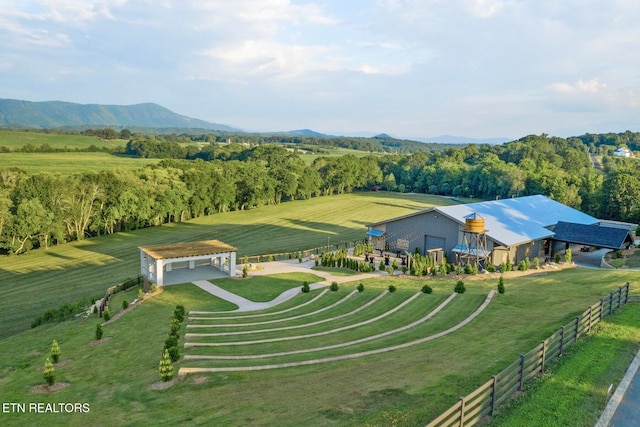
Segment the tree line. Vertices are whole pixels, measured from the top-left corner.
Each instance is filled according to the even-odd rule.
[[[20,169],[10,168],[0,170],[0,246],[5,253],[21,253],[32,249],[103,234],[154,226],[232,210],[244,210],[290,200],[332,195],[359,190],[381,190],[491,199],[536,194],[544,194],[560,202],[601,218],[636,222],[640,221],[640,163],[635,159],[604,157],[602,173],[591,166],[587,148],[580,140],[533,135],[498,146],[485,145],[409,154],[321,156],[308,166],[297,153],[277,144],[266,144],[250,147],[233,144],[212,151],[212,160],[168,159],[134,171],[105,171],[65,176],[43,174],[29,175]],[[171,144],[163,148],[170,152]]]

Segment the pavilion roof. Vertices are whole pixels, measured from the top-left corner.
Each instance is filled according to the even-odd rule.
[[[155,259],[166,259],[190,257],[196,256],[213,255],[230,252],[238,252],[236,248],[218,240],[204,240],[206,241],[184,242],[146,246],[140,246],[139,249]]]

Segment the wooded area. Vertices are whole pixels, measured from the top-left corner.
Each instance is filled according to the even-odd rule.
[[[640,163],[634,158],[626,159],[609,156],[609,146],[597,143],[610,140],[601,136],[589,135],[591,148],[602,155],[602,171],[593,167],[585,141],[579,138],[564,138],[531,135],[503,145],[472,145],[440,151],[421,151],[408,154],[370,154],[359,157],[350,154],[339,157],[320,156],[308,166],[296,151],[281,144],[242,145],[238,144],[207,144],[201,149],[196,146],[185,147],[177,142],[137,139],[129,142],[125,151],[145,157],[166,158],[158,164],[132,171],[112,170],[106,165],[103,171],[66,176],[42,174],[30,175],[16,168],[0,169],[0,244],[6,253],[17,253],[96,235],[159,225],[231,210],[243,210],[290,200],[332,195],[357,190],[381,190],[491,199],[541,194],[600,218],[636,222],[640,221]]]

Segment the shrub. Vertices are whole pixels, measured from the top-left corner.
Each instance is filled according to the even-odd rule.
[[[507,268],[506,263],[502,262],[499,269],[500,273],[503,273],[507,271]]]
[[[533,268],[538,269],[539,269],[540,263],[539,258],[535,257],[533,260]]]
[[[174,335],[170,335],[166,338],[165,343],[165,348],[168,349],[168,348],[176,346],[177,348],[178,342],[178,338]]]
[[[103,312],[103,318],[105,322],[110,320],[111,318],[111,314],[108,306],[106,306]]]
[[[621,250],[619,249],[617,250],[616,250],[615,254],[615,258],[619,258],[617,259],[623,258],[623,255]]]
[[[180,323],[177,318],[172,318],[170,322],[170,333],[168,333],[172,336],[174,336],[177,338],[179,337],[178,333],[180,329]]]
[[[300,255],[298,258],[299,263],[302,263],[302,258]]]
[[[243,278],[247,278],[248,276],[248,266],[245,264],[242,269],[242,276]]]
[[[491,262],[489,263],[488,263],[486,268],[488,272],[492,273],[495,272],[496,272],[496,268]]]
[[[572,253],[570,248],[567,248],[565,252],[564,257],[565,263],[571,263],[572,261]]]
[[[338,291],[339,287],[337,282],[333,281],[335,282],[332,282],[329,289],[332,291]]]
[[[93,311],[93,314],[97,314],[98,312],[98,308],[95,304],[93,307],[92,313]]]
[[[142,288],[139,288],[138,291],[138,299],[142,300],[143,298],[144,300],[144,292]]]
[[[157,286],[156,284],[152,284],[151,287],[151,291],[152,293],[156,291],[158,287]]]
[[[505,289],[503,276],[500,276],[498,284],[497,289],[500,294],[504,294],[505,293]]]
[[[464,268],[464,273],[467,274],[472,274],[473,271],[472,266],[471,264],[466,264]]]
[[[96,329],[95,332],[95,336],[96,340],[100,340],[101,339],[103,335],[103,331],[102,326],[100,323],[97,323]]]
[[[358,292],[362,293],[364,290],[364,285],[361,283],[359,283],[359,285],[357,287]]]
[[[129,304],[126,300],[123,300],[122,305],[122,309],[125,310],[128,308]]]
[[[561,259],[559,254],[556,254],[554,258],[554,262],[556,263],[560,263],[560,259]]]
[[[50,352],[51,359],[53,363],[58,363],[61,353],[61,351],[58,342],[54,339],[52,342],[52,344]]]
[[[319,264],[319,259],[317,256],[314,260],[314,261],[316,268]]]
[[[52,363],[48,357],[45,361],[43,373],[44,378],[46,383],[50,386],[52,386],[55,382],[55,369]]]
[[[388,286],[388,290],[391,294],[392,293],[396,291],[396,287],[394,285],[390,285]]]
[[[174,371],[171,359],[169,353],[167,349],[165,349],[162,357],[159,364],[159,368],[160,374],[162,381],[170,381],[174,375]]]
[[[433,292],[432,288],[428,285],[424,285],[421,290],[422,290],[423,293],[430,294]]]
[[[379,266],[379,268],[378,268],[380,271],[384,271],[386,268],[384,261],[380,261]]]
[[[180,357],[179,349],[177,345],[165,349],[168,353],[171,361],[174,362],[178,361]]]
[[[524,261],[525,260],[523,260],[519,262],[518,266],[518,270],[523,271],[527,270],[526,269],[526,265]]]
[[[393,275],[394,271],[394,270],[392,266],[388,266],[386,269],[386,271],[389,275]]]
[[[459,280],[456,284],[454,288],[454,291],[461,294],[465,292],[466,290],[465,286],[463,281]]]
[[[305,281],[302,286],[301,291],[304,293],[308,293],[310,292],[310,288],[308,283]]]
[[[408,269],[406,265],[403,265],[401,269],[402,273],[405,274],[407,273]]]
[[[397,258],[393,260],[392,265],[393,270],[397,270],[399,267],[398,263]]]
[[[174,317],[180,322],[181,322],[185,319],[184,318],[186,311],[184,306],[182,305],[177,305],[174,311]]]

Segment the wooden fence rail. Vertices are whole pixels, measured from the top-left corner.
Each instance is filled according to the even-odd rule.
[[[347,249],[361,243],[365,243],[368,241],[360,239],[361,240],[343,241],[319,247],[297,251],[286,252],[251,256],[246,256],[238,258],[237,263],[240,264],[245,264],[294,259],[299,257],[306,258],[313,254],[318,255],[323,252],[336,251],[334,250]]]
[[[629,298],[629,283],[627,283],[589,307],[580,315],[565,325],[529,352],[520,356],[517,360],[467,396],[460,398],[458,402],[428,424],[427,427],[468,427],[476,425],[483,417],[493,415],[498,405],[506,400],[516,392],[522,390],[526,382],[544,372],[546,363],[562,355],[564,350],[590,331],[601,319],[628,302]]]

